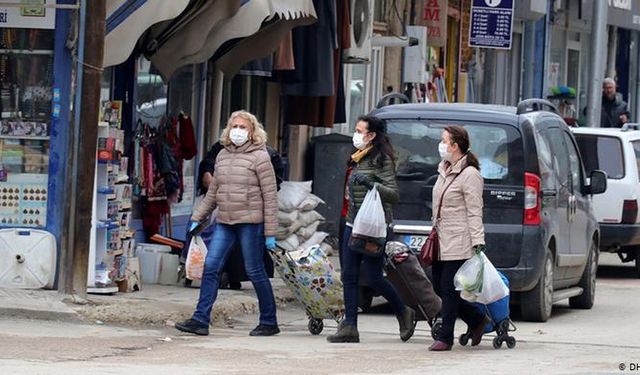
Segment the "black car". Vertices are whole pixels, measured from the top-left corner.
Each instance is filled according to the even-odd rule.
[[[432,204],[432,190],[437,178],[437,168],[440,161],[438,146],[443,128],[449,124],[463,125],[470,135],[472,151],[478,156],[484,181],[484,218],[487,255],[496,267],[508,277],[513,298],[520,305],[523,320],[545,321],[550,317],[553,303],[568,298],[572,307],[586,309],[593,307],[595,296],[595,282],[600,237],[598,223],[593,214],[591,195],[605,192],[607,179],[604,172],[594,171],[587,177],[574,137],[551,103],[537,99],[529,99],[514,107],[460,103],[450,104],[402,104],[386,106],[373,111],[372,115],[379,116],[387,121],[389,135],[397,154],[397,180],[401,199],[394,209],[393,236],[418,252],[431,230]]]

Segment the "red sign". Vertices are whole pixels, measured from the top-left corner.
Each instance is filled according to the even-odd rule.
[[[447,0],[422,0],[418,24],[423,26],[427,26],[427,44],[431,46],[444,47],[446,43],[447,13]]]

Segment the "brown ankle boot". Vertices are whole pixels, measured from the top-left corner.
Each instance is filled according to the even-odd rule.
[[[402,341],[406,341],[410,339],[413,335],[415,330],[415,311],[407,306],[402,313],[396,316],[399,324],[399,329],[400,337]]]
[[[331,343],[359,343],[359,335],[358,331],[356,327],[352,325],[348,325],[341,323],[338,328],[336,333],[327,337],[327,341]]]

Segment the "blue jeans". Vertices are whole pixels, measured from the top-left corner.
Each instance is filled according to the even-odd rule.
[[[265,240],[263,224],[242,224],[230,225],[217,223],[206,257],[203,276],[201,283],[199,300],[192,318],[204,324],[209,324],[212,307],[217,297],[219,284],[219,277],[232,248],[237,240],[239,240],[244,260],[245,270],[254,287],[258,298],[260,314],[260,324],[267,325],[277,325],[275,300],[271,284],[268,278],[264,263]]]
[[[348,243],[353,229],[349,226],[345,226],[343,241],[341,249],[342,269],[342,276],[344,287],[345,313],[344,324],[357,326],[358,298],[358,286],[361,270],[364,274],[368,285],[386,299],[390,303],[393,310],[396,315],[401,314],[405,308],[404,304],[394,288],[383,276],[384,257],[370,257],[354,251],[349,248]]]

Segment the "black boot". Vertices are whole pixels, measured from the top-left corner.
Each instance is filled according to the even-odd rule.
[[[406,306],[403,312],[396,316],[399,324],[399,329],[400,337],[402,341],[406,341],[410,339],[413,335],[415,330],[415,312],[411,307]]]
[[[197,335],[201,335],[205,336],[209,334],[209,329],[208,325],[204,324],[193,319],[187,319],[186,321],[180,322],[175,323],[175,328],[183,332],[192,333]]]
[[[337,332],[333,335],[328,336],[326,341],[333,343],[359,343],[359,335],[358,331],[356,327],[352,325],[348,325],[341,323],[338,328]]]

